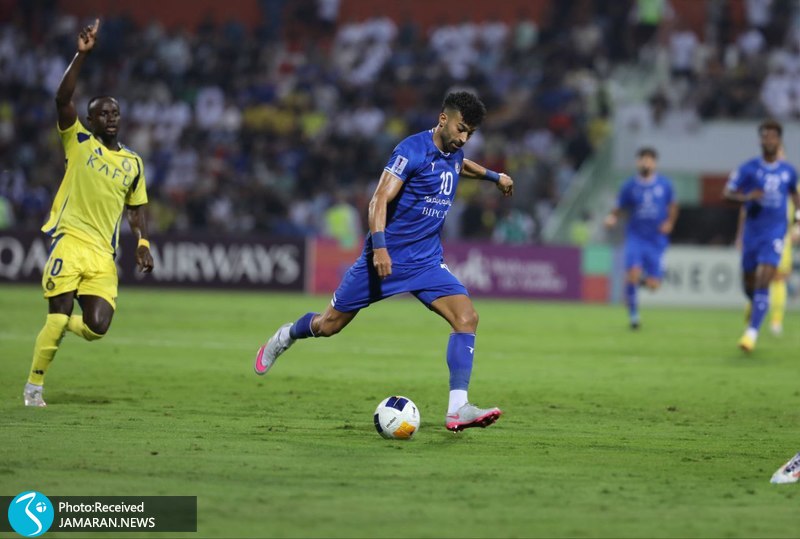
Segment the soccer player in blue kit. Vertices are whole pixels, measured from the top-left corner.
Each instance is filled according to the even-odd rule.
[[[766,120],[759,127],[762,155],[749,160],[732,172],[723,192],[724,199],[744,204],[745,218],[742,245],[742,262],[744,290],[752,305],[748,327],[738,343],[740,348],[747,352],[754,351],[761,323],[769,309],[769,287],[780,261],[787,230],[787,201],[791,194],[796,208],[800,207],[800,196],[797,192],[797,172],[789,163],[779,158],[782,145],[782,126],[778,121]],[[796,211],[795,220],[799,217]]]
[[[459,178],[491,180],[505,196],[512,196],[514,182],[508,175],[492,171],[464,158],[462,148],[483,121],[486,111],[484,104],[470,92],[452,92],[445,97],[436,128],[407,137],[397,145],[382,174],[369,206],[369,232],[361,255],[345,274],[329,305],[323,313],[306,313],[295,322],[283,325],[258,351],[254,366],[256,374],[263,375],[273,366],[277,358],[298,339],[332,336],[341,331],[361,309],[393,295],[408,292],[448,322],[452,329],[447,349],[446,359],[450,374],[450,393],[445,425],[447,429],[455,432],[472,427],[485,427],[494,423],[502,413],[498,408],[481,409],[468,402],[467,391],[472,370],[478,315],[463,284],[452,274],[444,263],[440,235],[446,215],[453,202]]]
[[[639,330],[640,322],[638,310],[637,289],[644,275],[644,284],[651,290],[657,290],[663,276],[663,257],[669,242],[668,236],[672,231],[679,212],[678,205],[674,200],[672,184],[668,178],[656,172],[657,154],[655,148],[645,147],[637,151],[637,175],[630,178],[623,184],[619,192],[617,205],[605,219],[605,225],[610,228],[616,225],[619,217],[623,212],[627,213],[629,218],[626,229],[625,254],[625,297],[629,314],[630,328]]]

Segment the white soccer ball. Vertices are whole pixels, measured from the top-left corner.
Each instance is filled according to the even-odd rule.
[[[35,505],[37,512],[42,513],[46,512],[47,508],[46,504],[45,503],[40,501]]]
[[[400,396],[392,396],[383,400],[376,409],[374,415],[374,422],[376,429],[381,436],[388,439],[409,439],[419,430],[420,422],[420,415],[415,403],[406,397]]]

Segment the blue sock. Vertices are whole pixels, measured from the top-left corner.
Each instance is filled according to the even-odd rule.
[[[630,320],[633,322],[638,322],[637,288],[635,284],[626,282],[625,287],[625,294],[626,304],[628,308],[629,312]]]
[[[749,327],[758,331],[763,320],[769,308],[769,288],[760,288],[755,290],[753,298],[751,314]]]
[[[314,316],[318,314],[318,313],[309,312],[304,315],[293,324],[290,329],[290,337],[293,339],[302,339],[315,336],[311,328],[311,323]]]
[[[471,333],[452,333],[449,339],[447,351],[447,362],[450,373],[449,390],[462,390],[466,391],[468,388],[472,369],[475,343],[475,334]]]

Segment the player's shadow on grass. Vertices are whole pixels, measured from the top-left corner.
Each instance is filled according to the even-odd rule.
[[[52,404],[67,405],[81,404],[102,405],[107,405],[116,402],[130,402],[135,399],[130,398],[124,398],[116,397],[112,402],[111,398],[101,395],[90,395],[71,393],[54,393],[52,399]]]
[[[474,435],[482,434],[477,431],[486,430],[488,429],[470,429],[460,432],[452,432],[437,426],[432,428],[430,427],[427,429],[426,436],[428,442],[442,446],[454,445],[468,443],[477,439]]]
[[[769,366],[772,367],[777,359],[770,354],[757,352],[753,353],[748,353],[741,351],[733,351],[725,354],[721,359],[724,364],[735,367],[743,367],[747,368],[754,367],[760,368]]]

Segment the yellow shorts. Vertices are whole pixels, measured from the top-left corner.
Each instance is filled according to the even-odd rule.
[[[777,268],[777,272],[784,275],[790,275],[792,268],[792,243],[791,236],[787,234],[787,235],[784,239],[784,246],[780,260]]]
[[[98,296],[109,302],[115,310],[118,288],[118,280],[116,264],[110,254],[102,253],[83,241],[68,235],[64,235],[51,242],[51,252],[43,270],[42,283],[45,299],[77,290],[78,296],[89,295]]]

